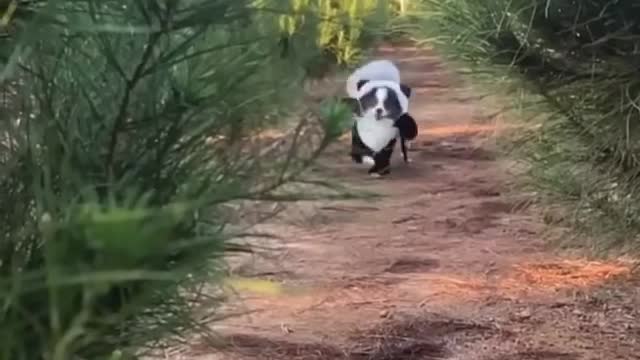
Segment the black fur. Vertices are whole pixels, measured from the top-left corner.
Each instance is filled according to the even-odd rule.
[[[407,140],[413,140],[417,137],[418,131],[417,123],[413,117],[408,113],[403,113],[395,122],[395,126],[398,127],[400,136]]]
[[[417,124],[412,116],[407,113],[405,113],[396,120],[395,124],[399,130],[401,149],[404,161],[408,163],[408,158],[406,146],[406,140],[412,140],[416,138],[418,131]]]
[[[359,80],[356,85],[357,86],[357,90],[360,90],[362,86],[363,86],[370,80],[362,79],[364,80]]]
[[[412,89],[408,86],[403,84],[399,84],[401,90],[408,99],[409,99],[412,93]]]
[[[402,153],[404,162],[407,163],[409,162],[408,157],[406,143],[405,139],[401,137],[400,140],[401,151]]]

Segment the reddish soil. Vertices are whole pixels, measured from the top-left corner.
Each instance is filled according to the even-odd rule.
[[[232,302],[235,311],[249,310],[246,315],[215,323],[215,329],[230,342],[222,351],[203,342],[168,357],[174,359],[310,359],[389,360],[418,359],[515,360],[640,359],[640,284],[630,276],[630,265],[623,261],[594,261],[549,251],[542,240],[543,224],[535,207],[525,205],[526,196],[509,191],[512,179],[507,162],[495,157],[492,138],[503,126],[477,122],[483,117],[479,107],[429,51],[406,48],[382,48],[380,56],[397,60],[406,82],[415,88],[410,111],[420,123],[422,133],[411,149],[412,164],[403,164],[398,150],[390,178],[368,179],[365,169],[353,165],[347,155],[347,142],[337,144],[326,154],[319,172],[346,183],[385,195],[378,199],[302,203],[294,204],[281,216],[260,227],[260,231],[279,235],[267,257],[253,257],[234,260],[234,271],[240,275],[267,278],[280,282],[286,290],[280,296],[240,291]]]

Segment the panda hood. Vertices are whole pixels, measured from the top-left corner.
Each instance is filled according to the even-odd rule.
[[[386,80],[400,83],[400,72],[396,65],[392,61],[381,59],[383,60],[377,60],[371,61],[356,69],[348,78],[346,84],[346,90],[348,95],[352,98],[357,98],[358,88],[357,83],[362,80],[368,80],[372,81],[376,80]]]

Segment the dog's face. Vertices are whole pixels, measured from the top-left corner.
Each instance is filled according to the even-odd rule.
[[[406,111],[399,97],[402,96],[408,98],[410,94],[410,89],[402,84],[400,87],[402,93],[399,94],[396,89],[388,86],[371,86],[358,98],[360,116],[371,117],[380,120],[386,118],[393,119],[397,119]],[[358,83],[359,91],[368,81],[363,80]]]

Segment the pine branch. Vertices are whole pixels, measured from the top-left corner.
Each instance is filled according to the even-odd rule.
[[[126,81],[123,95],[116,115],[114,120],[109,142],[106,161],[106,167],[107,173],[110,179],[114,179],[114,168],[113,170],[116,149],[118,141],[118,137],[124,125],[127,115],[127,111],[130,104],[130,98],[132,93],[138,84],[144,74],[145,68],[153,53],[155,45],[160,38],[160,33],[153,33],[148,36],[145,49],[131,77]]]

